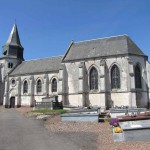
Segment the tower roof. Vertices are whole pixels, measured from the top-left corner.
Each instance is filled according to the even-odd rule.
[[[12,29],[8,39],[6,43],[6,45],[11,45],[18,46],[22,47],[21,44],[18,32],[17,26],[15,23]]]
[[[23,55],[24,48],[22,47],[19,36],[17,26],[15,23],[12,29],[10,34],[6,43],[3,47],[2,53],[3,57],[16,58],[22,60],[24,60]]]

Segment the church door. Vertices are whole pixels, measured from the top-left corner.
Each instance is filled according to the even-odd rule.
[[[15,108],[15,97],[11,97],[10,100],[10,108]]]

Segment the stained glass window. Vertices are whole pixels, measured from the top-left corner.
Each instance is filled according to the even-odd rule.
[[[111,88],[114,89],[119,89],[120,87],[120,72],[118,67],[116,66],[118,65],[113,65],[112,69],[111,70]]]
[[[57,80],[54,78],[52,81],[52,92],[57,92]]]
[[[23,93],[28,93],[28,85],[27,81],[24,81],[23,88]]]
[[[95,67],[92,67],[90,71],[90,90],[97,90],[98,88],[98,73]]]
[[[37,81],[37,93],[42,92],[42,83],[40,79]]]
[[[137,64],[135,67],[135,88],[142,88],[141,81],[141,73],[140,68]]]

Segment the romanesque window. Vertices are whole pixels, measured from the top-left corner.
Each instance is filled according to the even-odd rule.
[[[135,67],[135,88],[142,88],[141,81],[141,71],[139,66],[137,64]]]
[[[90,71],[90,78],[89,76],[90,82],[90,90],[97,90],[98,88],[98,73],[95,67],[92,67]]]
[[[16,84],[15,83],[15,80],[14,79],[11,81],[12,85]]]
[[[10,63],[8,63],[8,68],[13,68],[13,63],[8,62]]]
[[[42,91],[42,83],[40,79],[37,81],[37,93],[43,92]]]
[[[111,88],[114,89],[119,89],[120,87],[120,72],[118,67],[116,66],[118,65],[113,65],[112,69],[111,70]]]
[[[28,93],[28,85],[27,81],[24,81],[23,88],[23,93]]]
[[[57,92],[57,80],[54,78],[52,81],[52,92]]]

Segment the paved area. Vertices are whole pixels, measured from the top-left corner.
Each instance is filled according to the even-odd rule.
[[[53,133],[44,128],[43,121],[41,120],[35,120],[34,118],[26,117],[18,112],[14,109],[0,109],[0,150],[82,150],[87,149],[85,150],[92,149],[96,149],[95,144],[93,145],[89,142],[87,142],[92,140],[93,142],[96,141],[97,135],[95,134],[81,133],[79,134],[75,133],[69,133],[71,134],[65,133]]]

